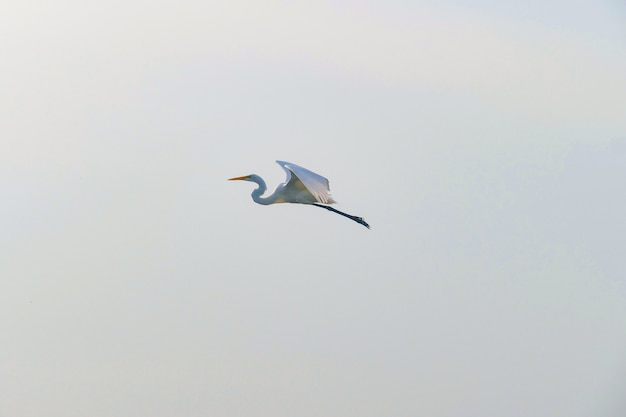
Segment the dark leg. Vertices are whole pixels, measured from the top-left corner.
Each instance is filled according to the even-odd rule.
[[[341,215],[350,219],[370,229],[370,227],[368,223],[362,218],[361,217],[353,216],[335,209],[329,206],[313,203],[314,206],[323,208]]]

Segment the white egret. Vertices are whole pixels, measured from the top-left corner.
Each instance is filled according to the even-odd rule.
[[[278,185],[273,194],[266,197],[261,197],[267,189],[265,181],[259,176],[255,174],[231,178],[228,180],[243,180],[257,183],[260,186],[254,190],[251,195],[253,200],[258,204],[267,205],[281,203],[294,203],[314,205],[342,215],[368,228],[371,228],[363,218],[357,216],[353,216],[335,209],[327,205],[335,203],[330,194],[329,186],[329,182],[326,178],[295,164],[283,161],[276,161],[287,173],[286,182]]]

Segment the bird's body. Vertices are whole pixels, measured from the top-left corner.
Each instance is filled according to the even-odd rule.
[[[351,219],[369,228],[369,225],[360,217],[350,215],[339,211],[326,205],[336,203],[330,194],[329,185],[329,181],[325,178],[307,169],[291,163],[283,161],[276,161],[287,173],[286,182],[279,184],[271,195],[263,198],[263,194],[267,191],[267,186],[264,180],[259,176],[255,174],[240,177],[230,178],[230,180],[243,180],[257,183],[260,186],[254,190],[251,195],[253,200],[259,204],[266,205],[282,203],[294,203],[314,205],[335,212]]]

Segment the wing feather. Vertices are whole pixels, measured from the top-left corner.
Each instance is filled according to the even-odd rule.
[[[335,201],[330,194],[329,183],[328,179],[305,168],[299,166],[295,164],[283,161],[276,161],[287,173],[287,182],[284,189],[302,195],[303,191],[307,190],[315,201],[297,201],[300,202],[312,203],[316,202],[324,204],[333,204]]]

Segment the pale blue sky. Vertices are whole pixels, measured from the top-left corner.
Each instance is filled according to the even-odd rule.
[[[626,412],[626,260],[626,198],[626,8],[617,1],[504,3],[498,2],[308,2],[112,1],[96,5],[71,0],[10,4],[0,14],[4,58],[0,71],[0,219],[0,416],[395,416],[620,417]],[[259,206],[251,201],[252,184],[226,182],[229,177],[254,173],[263,176],[271,189],[285,178],[275,159],[292,161],[329,178],[338,209],[366,218],[373,230],[317,208],[294,205]]]

